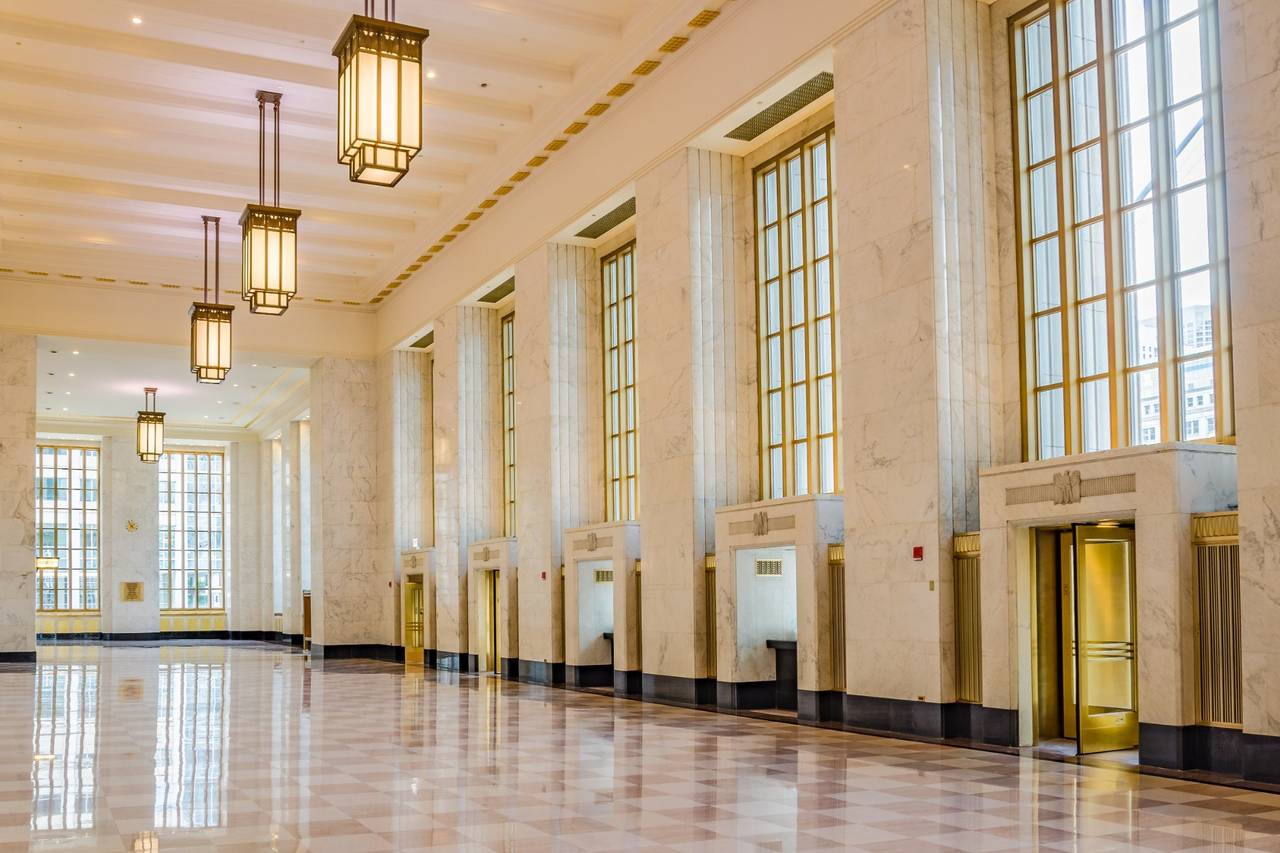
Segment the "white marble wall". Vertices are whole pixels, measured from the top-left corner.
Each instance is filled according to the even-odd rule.
[[[155,633],[160,630],[157,594],[158,580],[158,506],[159,490],[157,465],[144,463],[137,457],[136,436],[133,430],[103,436],[100,469],[104,509],[100,519],[100,598],[103,632],[113,634]],[[120,594],[120,583],[129,581],[143,583],[143,602],[122,602]],[[128,529],[129,521],[137,525],[135,532]]]
[[[435,321],[433,384],[435,510],[435,571],[437,648],[442,652],[465,652],[469,651],[467,546],[471,543],[501,533],[502,488],[501,449],[499,318],[492,309],[460,305]]]
[[[899,0],[836,45],[836,141],[842,370],[844,476],[847,559],[847,692],[862,695],[946,703],[954,698],[951,534],[977,527],[977,472],[994,458],[991,366],[998,353],[998,313],[987,303],[988,257],[994,238],[988,40],[987,8],[974,0]],[[912,560],[914,546],[924,547],[924,560]]]
[[[316,510],[318,494],[303,494],[301,483],[302,447],[301,422],[292,420],[284,428],[283,440],[284,526],[282,533],[284,540],[284,615],[285,634],[303,636],[303,583],[302,505],[305,500],[311,502],[313,518]]]
[[[310,436],[312,523],[312,635],[314,645],[392,643],[391,627],[393,567],[381,561],[374,535],[376,520],[375,497],[376,459],[375,366],[371,360],[323,358],[311,367],[311,405]]]
[[[0,332],[0,657],[9,653],[35,653],[34,595],[34,462],[36,406],[36,341],[34,336]]]
[[[600,296],[598,259],[593,249],[549,243],[518,262],[516,270],[519,297],[514,319],[516,341],[517,531],[520,553],[519,582],[520,659],[538,662],[564,661],[562,557],[562,531],[603,518]]]
[[[229,538],[226,603],[229,629],[235,631],[271,630],[272,624],[272,599],[271,595],[272,565],[269,551],[264,548],[263,541],[270,528],[268,494],[260,492],[260,471],[261,443],[254,438],[230,442],[226,452],[231,479],[229,509],[231,516],[227,531]]]
[[[633,522],[609,522],[566,530],[563,536],[562,553],[565,566],[565,590],[566,606],[564,615],[565,663],[571,666],[609,664],[611,652],[614,669],[633,672],[641,670],[642,648],[639,643],[638,602],[635,597],[637,578],[635,569],[640,556],[640,524]],[[614,579],[611,584],[595,584],[593,572],[597,568],[612,570]],[[612,645],[600,635],[608,630],[614,634]]]
[[[1219,4],[1222,40],[1221,58],[1231,285],[1236,425],[1239,451],[1239,484],[1245,732],[1280,736],[1280,376],[1274,368],[1280,358],[1280,292],[1276,288],[1275,271],[1280,264],[1280,111],[1276,107],[1280,81],[1280,4],[1270,0],[1232,0]]]
[[[750,180],[741,158],[697,149],[682,149],[637,180],[637,386],[639,429],[639,518],[642,523],[643,584],[641,594],[644,672],[688,678],[705,678],[714,666],[714,653],[706,642],[704,559],[715,547],[715,509],[750,500],[758,489],[754,299],[750,254],[751,224]]]

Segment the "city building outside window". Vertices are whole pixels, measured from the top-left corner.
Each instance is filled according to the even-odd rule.
[[[37,445],[35,456],[36,558],[57,558],[57,567],[37,569],[37,609],[44,611],[96,611],[100,609],[99,592],[99,564],[100,450],[94,447],[47,445]]]
[[[158,605],[161,610],[222,610],[225,606],[225,493],[226,471],[224,453],[212,450],[171,450],[161,456],[159,463],[159,568]]]

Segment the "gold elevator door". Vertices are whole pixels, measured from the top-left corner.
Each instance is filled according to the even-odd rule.
[[[422,667],[424,663],[424,613],[425,605],[422,575],[409,575],[404,579],[402,605],[403,639],[406,666]]]
[[[485,572],[486,582],[486,620],[488,628],[486,647],[487,660],[485,664],[485,672],[500,673],[499,656],[500,599],[500,571],[494,570]]]
[[[1134,530],[1127,528],[1091,525],[1074,526],[1074,592],[1075,648],[1084,652],[1075,654],[1076,731],[1079,755],[1136,747],[1138,743],[1137,683],[1134,567]]]

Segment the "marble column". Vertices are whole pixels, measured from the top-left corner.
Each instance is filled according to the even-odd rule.
[[[430,355],[417,350],[391,350],[377,358],[378,434],[377,438],[378,514],[378,540],[382,558],[392,565],[397,592],[401,584],[400,557],[403,552],[427,546],[433,523],[431,501],[432,486],[429,462],[431,456]],[[397,645],[400,641],[400,594],[396,592],[391,629]]]
[[[160,625],[157,595],[159,559],[157,546],[159,485],[157,465],[144,463],[136,455],[136,434],[131,430],[125,433],[103,436],[100,460],[100,478],[103,509],[100,520],[100,601],[103,633],[114,635],[137,635],[159,632]],[[120,583],[129,581],[142,582],[143,602],[125,602],[120,599]],[[136,524],[136,530],[129,530],[129,522]]]
[[[31,335],[0,332],[0,660],[35,660],[34,574],[34,462],[36,427],[36,338]]]
[[[499,405],[501,393],[499,319],[494,309],[459,305],[434,322],[433,384],[434,478],[436,621],[437,662],[441,668],[466,669],[468,658],[468,582],[467,547],[474,541],[500,535],[502,514],[501,419]]]
[[[994,445],[990,372],[998,354],[998,312],[988,305],[987,284],[995,240],[987,6],[972,0],[899,0],[837,44],[835,59],[836,164],[846,541],[846,681],[848,722],[875,725],[884,699],[926,703],[910,717],[921,734],[941,734],[941,704],[953,701],[952,533],[978,529],[978,470],[991,464]],[[914,547],[923,547],[923,559],[913,558]]]
[[[313,501],[312,496],[303,493],[301,485],[302,453],[301,423],[292,420],[284,427],[282,443],[283,465],[282,479],[284,523],[283,527],[284,593],[283,597],[285,634],[300,639],[303,635],[302,562],[303,556],[301,520],[303,501]]]
[[[548,243],[517,263],[518,306],[515,314],[517,483],[518,595],[520,677],[549,683],[563,678],[564,648],[562,554],[563,530],[603,519],[601,358],[599,262],[594,250],[578,246]]]
[[[1280,741],[1268,740],[1280,736],[1280,376],[1274,368],[1280,357],[1280,294],[1275,285],[1275,270],[1280,264],[1280,112],[1276,108],[1280,82],[1280,5],[1271,0],[1233,0],[1219,4],[1222,39],[1221,59],[1230,273],[1239,499],[1243,672],[1243,720],[1246,739],[1256,741],[1246,753],[1245,775],[1280,783]]]
[[[645,695],[682,701],[713,701],[714,649],[707,648],[704,560],[715,548],[715,509],[752,500],[758,488],[754,306],[750,270],[751,209],[749,177],[741,158],[692,148],[676,152],[637,181],[637,386],[642,579],[642,688]]]
[[[259,474],[260,444],[257,440],[231,441],[226,453],[231,479],[230,506],[233,522],[229,527],[229,542],[234,551],[230,554],[226,582],[228,629],[253,632],[272,630],[272,602],[270,592],[272,564],[261,544],[270,524],[266,520],[270,512],[269,494],[261,491]]]
[[[380,561],[375,536],[376,426],[373,360],[322,358],[311,367],[310,451],[312,540],[311,545],[312,647],[322,656],[325,647],[391,643],[392,567]]]

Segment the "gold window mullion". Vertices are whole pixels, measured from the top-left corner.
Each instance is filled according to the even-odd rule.
[[[1211,314],[1213,321],[1213,346],[1215,389],[1215,436],[1224,439],[1234,436],[1234,405],[1233,352],[1229,298],[1222,298],[1228,293],[1229,261],[1225,216],[1215,216],[1211,235],[1210,272]],[[1208,0],[1201,15],[1201,42],[1205,60],[1202,70],[1206,155],[1206,183],[1210,210],[1225,210],[1226,202],[1220,177],[1225,174],[1225,160],[1222,141],[1222,118],[1220,101],[1212,95],[1221,92],[1218,7],[1216,0]]]
[[[1069,78],[1064,71],[1066,48],[1065,6],[1058,5],[1050,13],[1051,70],[1054,112],[1055,168],[1057,212],[1061,333],[1062,406],[1064,455],[1070,455],[1079,451],[1082,439],[1076,414],[1079,410],[1079,369],[1073,354],[1079,353],[1076,318],[1076,302],[1071,284],[1074,280],[1074,253],[1071,247],[1074,235],[1074,206],[1072,149],[1068,122],[1065,117],[1069,114],[1069,86],[1062,83]]]

